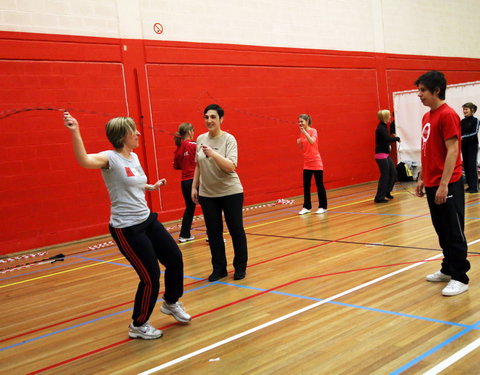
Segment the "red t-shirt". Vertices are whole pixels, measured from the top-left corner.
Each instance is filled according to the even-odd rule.
[[[421,152],[422,174],[423,180],[426,187],[432,187],[439,186],[443,171],[447,152],[445,140],[455,137],[459,140],[458,154],[454,170],[449,183],[458,181],[462,176],[461,143],[461,132],[460,119],[457,113],[445,103],[435,110],[427,112],[423,117],[422,122],[422,139]]]
[[[323,164],[318,148],[318,138],[316,129],[310,128],[307,132],[314,142],[313,145],[309,143],[306,137],[303,133],[300,134],[300,138],[303,152],[304,160],[304,169],[313,170],[323,170]]]
[[[174,157],[173,164],[174,169],[182,169],[182,181],[192,179],[194,178],[194,174],[196,163],[195,164],[196,143],[190,140],[186,140],[181,142],[174,153]]]

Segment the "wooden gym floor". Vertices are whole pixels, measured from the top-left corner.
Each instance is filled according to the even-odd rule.
[[[159,311],[160,299],[151,318],[153,324],[165,333],[159,340],[130,340],[127,333],[138,278],[109,237],[51,248],[37,259],[66,254],[63,262],[43,263],[31,258],[15,263],[1,263],[1,281],[0,374],[223,374],[480,374],[480,209],[480,194],[466,194],[466,230],[471,266],[469,291],[456,297],[442,297],[441,290],[445,284],[425,282],[425,275],[439,270],[442,255],[431,223],[426,200],[414,197],[414,184],[397,185],[394,200],[386,204],[374,204],[375,183],[328,191],[329,207],[327,214],[297,216],[303,199],[296,197],[294,204],[264,204],[244,209],[244,219],[249,247],[249,265],[246,279],[234,282],[233,274],[212,284],[205,280],[212,268],[203,220],[194,221],[195,241],[180,245],[185,262],[185,292],[182,302],[193,318],[190,325],[181,325]],[[226,233],[226,247],[231,271],[232,253],[231,240]],[[178,238],[178,225],[166,223],[174,237]]]

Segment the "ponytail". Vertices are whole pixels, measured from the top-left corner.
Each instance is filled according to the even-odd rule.
[[[185,122],[180,124],[178,130],[175,134],[174,137],[174,141],[177,147],[181,145],[182,140],[184,140],[190,131],[193,131],[193,126],[191,123]]]

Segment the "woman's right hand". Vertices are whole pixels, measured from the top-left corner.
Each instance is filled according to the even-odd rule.
[[[77,120],[67,111],[65,111],[64,114],[64,125],[71,131],[77,130],[79,129],[79,125]]]

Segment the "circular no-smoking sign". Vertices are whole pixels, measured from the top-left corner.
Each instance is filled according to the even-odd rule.
[[[162,34],[163,32],[163,26],[159,23],[155,23],[153,27],[155,33],[158,34]]]

